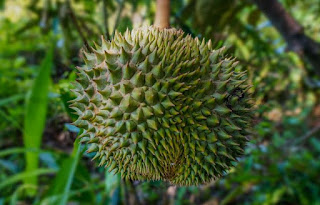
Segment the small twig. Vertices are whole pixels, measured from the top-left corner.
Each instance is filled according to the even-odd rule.
[[[110,38],[109,32],[108,29],[108,18],[107,7],[107,3],[106,1],[108,0],[103,0],[103,14],[104,24],[104,28],[106,40],[109,40]]]
[[[72,9],[71,5],[70,0],[68,0],[67,3],[68,10],[72,21],[76,28],[76,29],[78,32],[86,48],[86,49],[90,51],[91,50],[89,46],[88,42],[84,34],[81,29],[76,16]]]
[[[119,7],[115,23],[113,30],[112,37],[114,37],[116,29],[117,29],[121,16],[122,10],[123,10],[124,2],[126,0],[120,0],[119,3]]]
[[[139,205],[144,203],[140,202],[136,189],[135,184],[134,186],[133,181],[129,180],[130,181],[127,181],[126,185],[128,185],[130,191],[129,192],[130,198],[129,196],[130,200],[129,199],[130,203],[130,204],[134,204]]]
[[[85,19],[79,18],[79,21],[81,26],[86,33],[90,36],[96,36],[97,34],[98,33],[94,32],[94,30],[89,28],[87,24],[84,22],[86,22]]]
[[[125,205],[129,205],[130,203],[129,197],[129,193],[126,181],[124,180],[122,180],[122,183],[121,183],[124,190],[124,203]]]
[[[27,30],[29,30],[34,27],[37,26],[38,26],[38,20],[36,19],[28,22],[20,28],[19,28],[14,32],[15,36],[21,35],[21,34]]]
[[[299,138],[292,143],[294,145],[298,145],[304,142],[314,135],[315,134],[320,131],[320,125],[319,125],[315,127],[308,132],[303,136]]]
[[[20,132],[23,133],[23,128],[19,123],[18,121],[17,121],[12,117],[4,112],[5,111],[0,110],[0,116],[2,116],[2,118],[5,122],[6,120],[10,123],[11,123],[12,126],[18,129],[19,129]]]

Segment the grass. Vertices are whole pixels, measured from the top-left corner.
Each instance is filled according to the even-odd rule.
[[[48,96],[50,81],[51,81],[50,76],[53,59],[53,47],[51,47],[47,53],[44,59],[41,64],[39,73],[34,82],[29,98],[27,99],[26,110],[24,121],[24,125],[23,134],[24,145],[26,149],[39,149],[41,144],[43,131],[45,126],[47,110]],[[35,152],[26,152],[25,156],[26,158],[26,164],[25,173],[31,173],[35,172],[38,168],[39,160],[39,153]],[[36,186],[38,181],[36,175],[32,175],[24,178],[24,182],[27,186],[27,184]],[[29,194],[33,195],[35,194],[34,190],[30,190]]]

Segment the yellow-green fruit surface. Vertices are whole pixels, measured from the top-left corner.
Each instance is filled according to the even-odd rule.
[[[224,47],[216,50],[211,48],[211,43],[195,39],[179,30],[173,29],[159,29],[152,27],[145,27],[128,31],[123,34],[116,33],[115,37],[109,42],[102,39],[102,43],[91,53],[85,53],[84,57],[85,65],[78,68],[79,77],[73,91],[78,96],[73,101],[72,106],[79,118],[73,124],[85,130],[80,136],[84,142],[90,144],[88,151],[96,153],[94,158],[115,173],[119,172],[123,178],[135,180],[162,180],[179,185],[194,185],[207,183],[221,176],[234,165],[235,159],[243,154],[251,118],[251,107],[246,74],[237,68],[237,63],[233,57],[226,57]]]

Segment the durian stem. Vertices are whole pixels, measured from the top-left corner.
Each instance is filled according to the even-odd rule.
[[[154,26],[160,28],[169,28],[170,26],[170,0],[157,0],[156,5],[156,14],[155,19]]]

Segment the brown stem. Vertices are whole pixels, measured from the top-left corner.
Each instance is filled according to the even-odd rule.
[[[160,28],[169,28],[170,26],[170,22],[169,24],[170,18],[170,0],[157,0],[156,5],[156,14],[155,19],[154,26]]]
[[[267,17],[279,32],[286,41],[289,49],[295,52],[309,61],[312,66],[316,72],[320,75],[320,43],[316,42],[309,37],[305,34],[303,28],[284,8],[277,0],[252,0]]]
[[[145,204],[141,202],[140,202],[136,189],[135,184],[134,186],[133,181],[129,180],[125,182],[125,186],[127,190],[127,195],[126,197],[128,204],[141,205]]]

